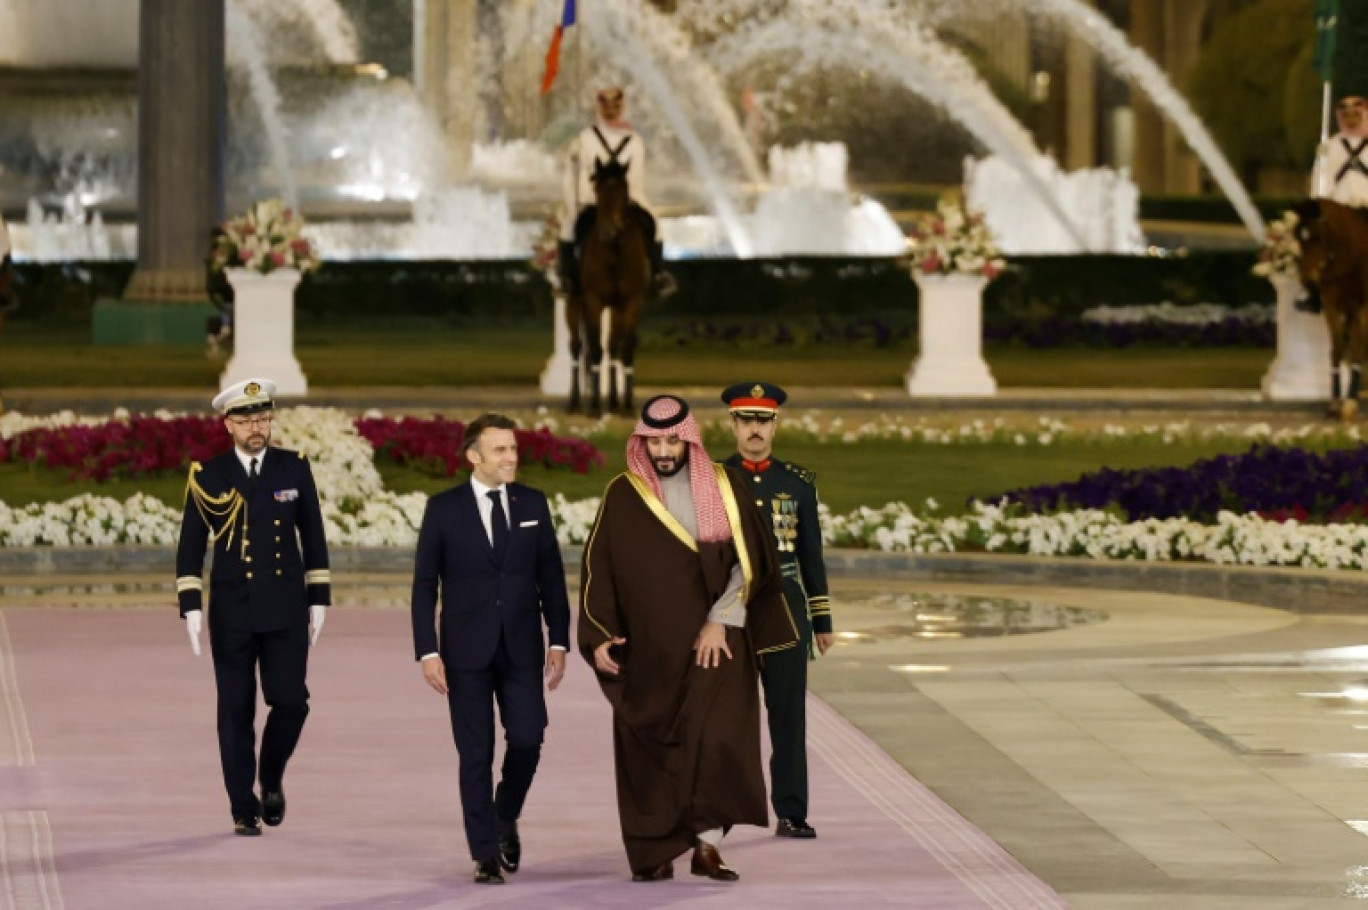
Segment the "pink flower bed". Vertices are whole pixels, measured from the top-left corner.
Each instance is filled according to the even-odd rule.
[[[466,425],[439,417],[425,419],[409,417],[361,419],[356,422],[357,433],[372,443],[377,455],[398,464],[411,466],[427,472],[449,477],[470,467],[460,451]],[[581,474],[603,464],[603,455],[591,444],[581,439],[557,437],[548,430],[515,430],[521,464],[539,464],[549,468],[567,468]]]
[[[191,461],[204,461],[224,451],[229,442],[220,418],[211,416],[164,419],[137,415],[125,421],[110,421],[101,425],[32,429],[0,442],[0,461],[14,461],[65,470],[73,480],[107,481],[112,478],[134,478],[183,471]],[[357,433],[372,443],[378,457],[449,477],[468,467],[459,450],[465,424],[440,418],[422,419],[407,417],[356,420]],[[548,430],[517,430],[521,462],[584,473],[603,463],[603,455],[583,439],[557,437]]]

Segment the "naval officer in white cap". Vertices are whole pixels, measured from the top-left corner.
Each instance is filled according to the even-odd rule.
[[[199,654],[203,612],[203,566],[207,548],[215,549],[209,583],[209,639],[218,692],[218,735],[223,773],[236,835],[260,835],[262,823],[279,826],[286,812],[282,778],[309,711],[305,680],[309,647],[317,642],[331,600],[329,562],[318,493],[308,460],[298,452],[270,446],[276,383],[257,377],[230,386],[212,400],[233,443],[231,450],[190,468],[177,555],[176,578],[180,615],[185,619],[194,654]],[[254,726],[258,668],[264,700],[269,707],[258,762]]]

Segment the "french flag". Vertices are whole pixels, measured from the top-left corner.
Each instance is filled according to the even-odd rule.
[[[541,86],[541,94],[546,94],[551,90],[559,70],[560,56],[563,38],[565,31],[576,23],[576,0],[565,0],[561,17],[557,25],[546,56],[544,75]]]

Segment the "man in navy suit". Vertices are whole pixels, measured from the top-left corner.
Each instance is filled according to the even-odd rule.
[[[563,678],[569,628],[569,609],[561,557],[545,494],[514,482],[518,461],[514,422],[502,415],[486,414],[467,425],[462,448],[472,467],[471,480],[430,498],[419,533],[411,604],[416,654],[428,685],[448,699],[453,734],[460,758],[460,786],[465,830],[478,884],[504,883],[503,872],[517,872],[522,849],[516,825],[539,760],[547,714],[542,684],[553,691]],[[507,744],[497,790],[493,787],[494,705],[497,701]],[[549,638],[549,650],[543,639],[543,622]]]

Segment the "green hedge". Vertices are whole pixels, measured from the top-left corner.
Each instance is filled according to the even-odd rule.
[[[503,324],[546,319],[553,309],[550,289],[540,274],[520,262],[372,261],[329,264],[303,281],[297,297],[301,317],[346,324],[428,322]],[[681,291],[665,304],[651,304],[647,319],[655,325],[693,318],[841,317],[898,314],[906,318],[915,312],[916,290],[904,261],[894,259],[796,257],[784,259],[678,261],[670,264]],[[1234,304],[1273,300],[1270,284],[1249,274],[1255,256],[1249,251],[1214,251],[1170,258],[1119,256],[1045,256],[1016,258],[1006,273],[989,286],[985,302],[987,313],[1020,316],[1071,315],[1094,305],[1216,302]],[[117,297],[133,272],[131,262],[18,264],[16,285],[22,306],[12,319],[88,326],[93,303],[101,297]]]

